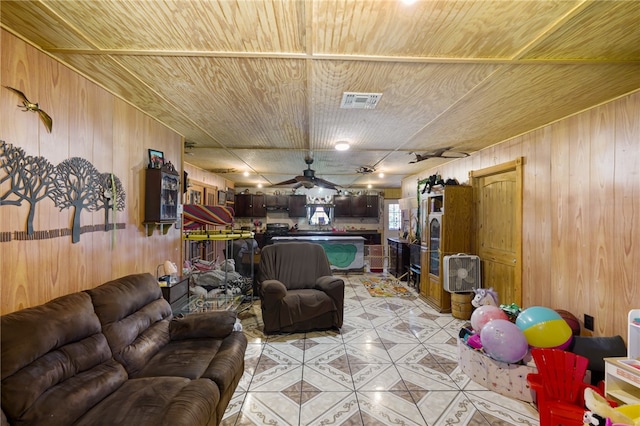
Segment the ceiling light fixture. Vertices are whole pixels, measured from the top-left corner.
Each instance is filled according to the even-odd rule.
[[[249,176],[249,172],[248,171],[244,171],[243,176],[248,177]]]
[[[335,149],[339,151],[345,151],[349,149],[350,147],[349,143],[344,141],[340,141],[335,144]]]
[[[384,173],[382,172],[380,172],[378,176],[380,178],[384,178]]]

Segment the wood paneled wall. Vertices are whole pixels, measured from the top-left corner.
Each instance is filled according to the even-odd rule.
[[[16,106],[19,102],[17,95],[0,87],[0,139],[23,149],[27,155],[44,157],[55,165],[70,157],[81,157],[89,161],[102,173],[114,173],[121,181],[126,192],[125,210],[117,212],[116,222],[125,224],[127,228],[112,232],[97,231],[83,233],[78,243],[72,245],[71,236],[37,240],[0,242],[0,313],[6,313],[43,303],[53,298],[73,292],[94,287],[104,282],[130,273],[149,272],[155,275],[157,265],[168,259],[181,263],[181,231],[173,226],[165,236],[157,231],[148,238],[143,225],[145,169],[148,161],[148,147],[163,151],[166,159],[178,167],[181,161],[182,137],[67,67],[3,30],[0,34],[1,57],[0,84],[21,90],[53,118],[53,132],[47,133],[35,113],[23,112]],[[33,230],[46,231],[71,227],[73,211],[69,208],[61,211],[47,198],[38,203]],[[28,205],[17,206],[0,205],[0,232],[26,231]],[[84,210],[81,216],[81,226],[104,224],[104,211],[92,212]],[[0,193],[5,193],[8,182],[0,184]]]
[[[520,156],[524,156],[523,218],[523,307],[538,305],[568,310],[582,321],[584,313],[595,317],[595,335],[622,335],[626,340],[627,328],[627,311],[640,307],[640,91],[632,94],[478,152],[469,157],[426,170],[403,181],[403,197],[416,197],[416,181],[438,172],[445,178],[453,177],[467,183],[469,171],[510,161]]]

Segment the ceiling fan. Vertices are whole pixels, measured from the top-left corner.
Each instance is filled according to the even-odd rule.
[[[296,189],[302,186],[308,189],[312,188],[315,186],[336,190],[339,185],[330,182],[315,176],[315,171],[310,167],[314,160],[311,156],[305,156],[305,162],[307,165],[307,169],[303,170],[303,174],[295,177],[295,178],[274,184],[271,186],[282,186],[294,184],[293,188]]]
[[[444,154],[450,151],[453,147],[444,147],[446,148],[441,148],[434,151],[428,152],[423,154],[411,153],[409,154],[415,154],[416,158],[413,162],[411,160],[409,164],[418,162],[426,160],[432,158],[463,158],[469,156],[469,153],[459,152],[452,152],[448,155]]]

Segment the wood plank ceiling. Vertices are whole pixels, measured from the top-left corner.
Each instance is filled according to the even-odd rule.
[[[317,176],[347,188],[400,186],[401,178],[448,160],[434,159],[410,165],[415,155],[450,146],[452,151],[470,153],[640,88],[640,1],[527,0],[424,0],[408,5],[396,0],[310,0],[137,1],[3,0],[0,9],[2,27],[28,40],[183,135],[189,144],[184,160],[205,169],[217,171],[240,186],[270,185],[299,175],[306,166],[303,158],[311,153]],[[372,92],[384,94],[375,110],[340,109],[342,92]],[[352,148],[345,152],[334,151],[335,141],[347,140]],[[386,175],[356,173],[364,165]]]

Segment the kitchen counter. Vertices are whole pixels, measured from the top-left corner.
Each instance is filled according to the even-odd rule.
[[[370,230],[358,230],[336,231],[301,230],[293,231],[289,231],[288,236],[361,236],[365,238],[365,245],[381,245],[381,235],[380,231],[368,229]]]
[[[300,235],[326,235],[330,236],[333,235],[338,236],[356,234],[356,235],[361,234],[376,234],[381,233],[377,230],[357,230],[337,231],[333,231],[327,230],[329,231],[309,230],[299,230],[295,231],[289,231],[289,236],[296,236],[293,234]]]
[[[285,242],[302,241],[317,243],[323,246],[329,260],[332,270],[343,271],[363,271],[364,267],[364,246],[365,238],[361,236],[351,235],[344,235],[347,233],[333,233],[329,232],[328,235],[316,235],[280,236],[272,238],[272,242],[276,244]]]

